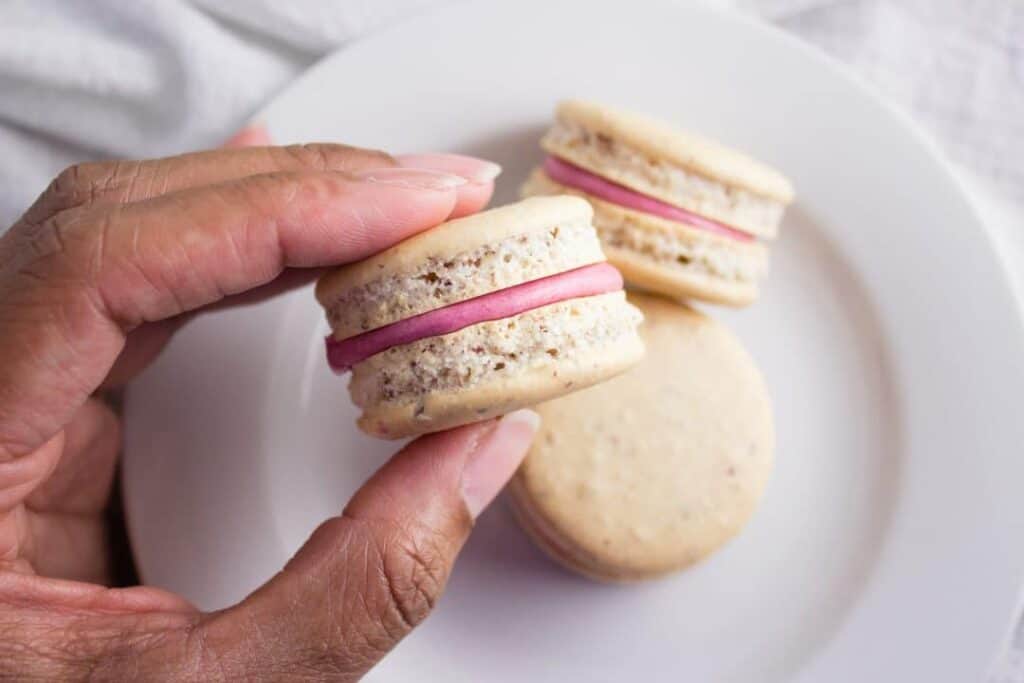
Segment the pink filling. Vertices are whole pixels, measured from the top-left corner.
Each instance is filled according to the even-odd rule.
[[[545,160],[543,168],[546,174],[558,183],[583,191],[590,195],[624,207],[647,213],[743,241],[753,241],[755,237],[731,227],[645,195],[610,181],[556,157],[550,156]]]
[[[511,317],[530,310],[569,299],[606,293],[623,289],[622,275],[609,263],[597,263],[511,287],[424,313],[342,340],[328,336],[326,342],[328,363],[335,372],[342,373],[358,363],[389,348],[414,342],[426,338],[448,334],[478,323]]]

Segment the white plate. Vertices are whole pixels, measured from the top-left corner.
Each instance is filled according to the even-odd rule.
[[[335,140],[402,151],[456,150],[496,159],[506,167],[497,201],[511,199],[529,167],[541,158],[536,142],[558,98],[581,94],[657,114],[720,138],[780,166],[794,179],[800,200],[788,215],[762,302],[747,311],[718,314],[737,330],[763,368],[774,396],[779,436],[777,470],[762,508],[745,534],[710,561],[677,577],[633,587],[599,586],[559,571],[527,542],[499,504],[482,518],[435,615],[378,668],[371,680],[518,681],[606,680],[779,681],[963,681],[980,679],[1005,631],[1024,567],[1024,427],[1018,394],[1024,385],[1024,335],[1009,287],[982,227],[931,146],[909,125],[820,55],[771,30],[738,18],[650,0],[617,5],[549,1],[462,4],[418,18],[351,47],[313,68],[263,114],[277,141]],[[279,568],[319,521],[334,513],[392,448],[356,433],[343,379],[332,377],[322,358],[320,315],[308,290],[266,305],[203,318],[184,331],[129,395],[125,476],[132,537],[144,577],[211,608],[239,599]]]

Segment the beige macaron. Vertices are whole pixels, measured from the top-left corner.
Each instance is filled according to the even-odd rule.
[[[735,306],[748,305],[758,297],[758,283],[766,275],[768,259],[764,241],[776,237],[784,210],[794,197],[791,183],[777,171],[737,151],[655,119],[590,102],[571,100],[558,105],[555,123],[540,142],[550,159],[533,172],[522,189],[523,196],[572,193],[583,196],[595,205],[595,223],[611,262],[621,269],[628,283],[676,298],[689,298]]]
[[[636,330],[642,316],[626,300],[620,275],[607,264],[591,221],[592,209],[585,201],[569,196],[535,198],[454,220],[418,235],[361,262],[336,269],[321,278],[315,291],[333,333],[328,340],[328,357],[336,371],[351,371],[349,394],[363,412],[357,424],[366,433],[385,438],[404,438],[486,419],[601,382],[639,362],[644,349]]]
[[[641,331],[647,350],[643,363],[607,383],[539,405],[542,425],[535,444],[510,485],[512,508],[525,531],[560,564],[598,580],[627,581],[654,577],[686,567],[711,554],[739,532],[751,517],[766,486],[773,462],[774,434],[770,400],[761,374],[738,340],[723,326],[690,309],[656,297],[630,293],[630,301],[645,313]]]

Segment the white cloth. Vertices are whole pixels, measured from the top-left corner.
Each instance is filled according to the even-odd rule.
[[[0,6],[0,144],[6,152],[0,160],[0,222],[9,222],[62,166],[84,158],[155,156],[215,144],[230,134],[287,82],[324,54],[388,22],[446,0],[195,0],[186,3],[163,0],[8,0]],[[703,0],[709,4],[749,11],[801,36],[850,65],[892,101],[908,110],[939,140],[951,159],[982,179],[994,193],[1024,212],[1024,2],[1009,0]]]
[[[0,10],[0,226],[9,225],[62,167],[76,161],[106,157],[151,157],[215,145],[229,136],[282,87],[321,56],[389,22],[448,0],[249,0],[5,0]],[[1024,1],[1010,0],[702,0],[707,4],[736,8],[761,17],[813,43],[850,66],[884,96],[906,110],[936,138],[965,180],[1016,278],[1018,293],[1024,302]],[[1024,627],[1021,623],[991,677],[1000,683],[1024,682]]]

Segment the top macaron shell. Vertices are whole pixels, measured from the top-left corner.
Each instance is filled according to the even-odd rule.
[[[794,193],[791,183],[777,171],[739,152],[652,118],[594,103],[569,99],[559,104],[556,111],[556,124],[541,141],[542,147],[551,154],[633,190],[705,216],[753,235],[770,238],[777,234],[777,223],[785,205],[792,201]],[[608,161],[607,152],[624,151],[640,156],[645,170],[677,174],[666,183],[653,183]]]
[[[558,104],[556,118],[576,122],[589,129],[615,138],[654,159],[658,159],[687,168],[707,177],[786,203],[793,200],[794,190],[789,180],[775,170],[748,156],[709,139],[683,131],[658,119],[581,100],[567,100]]]
[[[591,225],[593,211],[589,204],[577,197],[539,197],[451,221],[410,238],[363,261],[337,269],[320,279],[316,288],[316,298],[326,310],[335,338],[342,339],[441,307],[579,267],[605,261],[605,257]]]

